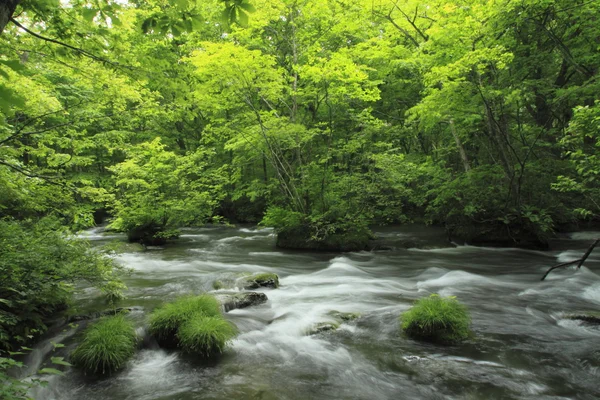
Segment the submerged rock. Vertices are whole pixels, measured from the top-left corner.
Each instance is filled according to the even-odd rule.
[[[338,329],[342,323],[348,322],[356,319],[360,317],[360,314],[356,313],[346,312],[340,312],[336,310],[332,310],[327,314],[336,320],[334,321],[325,321],[316,323],[311,326],[307,331],[307,335],[313,335],[325,332],[333,331]]]
[[[343,312],[335,311],[337,310],[333,310],[328,313],[328,314],[337,320],[341,322],[346,322],[354,320],[360,317],[360,313]]]
[[[325,332],[337,330],[339,328],[340,324],[336,322],[320,322],[315,324],[314,324],[308,329],[307,334],[310,335],[314,335]]]
[[[600,325],[600,313],[596,312],[581,312],[583,313],[571,314],[570,314],[564,317],[567,319],[572,320],[579,320],[591,325]]]
[[[260,273],[241,278],[236,282],[236,286],[245,289],[272,288],[279,288],[279,278],[277,274],[273,273]]]
[[[252,306],[263,304],[268,301],[268,297],[264,293],[252,292],[221,292],[215,293],[215,297],[222,306],[225,312],[228,312],[234,309],[240,309]]]

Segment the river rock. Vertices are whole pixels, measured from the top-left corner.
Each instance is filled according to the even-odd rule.
[[[310,335],[314,335],[325,332],[333,331],[338,329],[340,325],[339,323],[335,322],[320,322],[314,324],[308,329],[307,334]]]
[[[245,289],[272,288],[279,288],[279,278],[277,274],[273,273],[259,273],[239,278],[236,283],[236,286]]]
[[[254,306],[266,303],[268,299],[264,293],[254,292],[219,292],[214,294],[216,299],[220,302],[225,312],[228,312],[234,309],[240,309],[252,306]]]
[[[328,314],[340,322],[346,322],[354,320],[360,317],[359,313],[346,312],[342,312],[335,310],[331,310]]]
[[[566,319],[583,321],[584,322],[591,325],[600,325],[600,313],[592,312],[587,312],[583,313],[571,314],[565,317]]]

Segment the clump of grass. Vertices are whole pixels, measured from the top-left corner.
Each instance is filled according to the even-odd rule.
[[[151,314],[149,331],[162,345],[169,346],[179,345],[184,351],[207,356],[222,352],[226,345],[236,334],[236,327],[225,320],[221,312],[221,307],[215,297],[207,294],[193,297],[189,296],[180,298],[157,309]]]
[[[236,332],[235,327],[221,316],[217,317],[207,317],[198,315],[181,325],[178,331],[177,335],[180,345],[184,351],[209,356],[216,353],[222,353],[228,342],[235,336]]]
[[[84,333],[84,338],[82,342],[74,351],[71,355],[71,359],[74,365],[81,367],[87,372],[105,374],[116,371],[123,367],[127,360],[131,358],[135,352],[138,339],[133,326],[123,315],[117,315],[102,318],[96,323],[88,328]]]
[[[401,316],[401,326],[404,332],[411,338],[440,343],[455,343],[467,339],[471,333],[469,328],[471,320],[468,310],[465,306],[457,301],[455,297],[444,298],[434,294],[429,297],[423,298],[416,301],[414,306]]]
[[[171,303],[168,303],[154,310],[150,317],[149,332],[160,341],[171,340],[176,334],[179,327],[196,315],[200,315],[212,317],[221,316],[221,311],[219,303],[213,296],[207,295],[202,295],[198,296],[186,296],[178,299]]]

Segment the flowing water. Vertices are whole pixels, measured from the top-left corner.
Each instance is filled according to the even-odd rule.
[[[206,227],[186,230],[176,245],[118,255],[118,260],[133,271],[126,281],[129,288],[123,306],[137,306],[130,315],[143,336],[147,313],[160,304],[184,294],[212,291],[212,282],[246,272],[274,272],[280,275],[280,289],[264,290],[270,300],[264,305],[228,312],[225,317],[238,326],[240,333],[219,360],[205,361],[159,348],[148,341],[122,371],[104,379],[87,377],[77,370],[67,368],[64,376],[51,377],[48,385],[35,391],[36,400],[72,400],[311,399],[592,399],[600,398],[600,328],[564,318],[568,313],[600,309],[600,248],[595,251],[581,270],[558,269],[543,282],[539,280],[549,266],[580,257],[598,232],[579,232],[556,242],[554,251],[545,252],[524,250],[454,246],[445,242],[442,231],[430,228],[384,228],[377,232],[389,242],[414,248],[342,254],[281,251],[275,247],[271,229]],[[474,338],[458,346],[440,346],[413,341],[400,335],[398,317],[414,300],[432,293],[455,296],[470,308]],[[35,372],[50,355],[66,355],[76,344],[80,333],[67,327],[39,344],[28,361]],[[313,325],[331,320],[330,311],[361,313],[358,319],[340,324],[339,329],[314,335],[306,335]],[[96,290],[86,289],[78,297],[77,304],[81,312],[106,308]],[[82,235],[100,245],[119,238],[94,229]],[[63,343],[65,347],[52,352],[53,343]]]

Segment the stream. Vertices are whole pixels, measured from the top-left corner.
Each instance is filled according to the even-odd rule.
[[[579,258],[599,232],[576,232],[556,240],[551,251],[455,246],[446,242],[442,229],[409,226],[379,228],[376,233],[397,247],[391,250],[340,254],[284,251],[276,248],[273,230],[248,227],[211,227],[184,229],[180,240],[168,247],[119,254],[116,259],[133,271],[125,280],[128,287],[127,298],[118,305],[137,308],[129,314],[143,336],[148,313],[155,307],[178,296],[212,290],[212,282],[246,272],[276,272],[280,277],[280,289],[261,289],[270,300],[264,305],[229,311],[225,316],[239,328],[239,334],[219,360],[204,361],[147,343],[122,371],[101,379],[85,376],[75,368],[67,368],[63,376],[44,376],[49,385],[35,389],[31,395],[38,400],[123,400],[266,399],[600,399],[600,328],[564,317],[572,312],[600,310],[600,249],[595,250],[581,269],[565,268],[553,271],[544,283],[539,280],[549,266]],[[414,341],[401,335],[398,318],[417,299],[432,293],[457,297],[471,312],[474,337],[461,345],[441,346]],[[50,356],[67,356],[77,343],[82,326],[57,330],[38,344],[27,360],[30,374],[47,365]],[[75,302],[78,314],[107,308],[97,290],[83,288]],[[315,324],[331,321],[330,311],[360,313],[360,318],[342,323],[337,330],[306,335]],[[96,228],[81,234],[99,246],[125,237]],[[62,343],[65,347],[54,350],[54,343]]]

